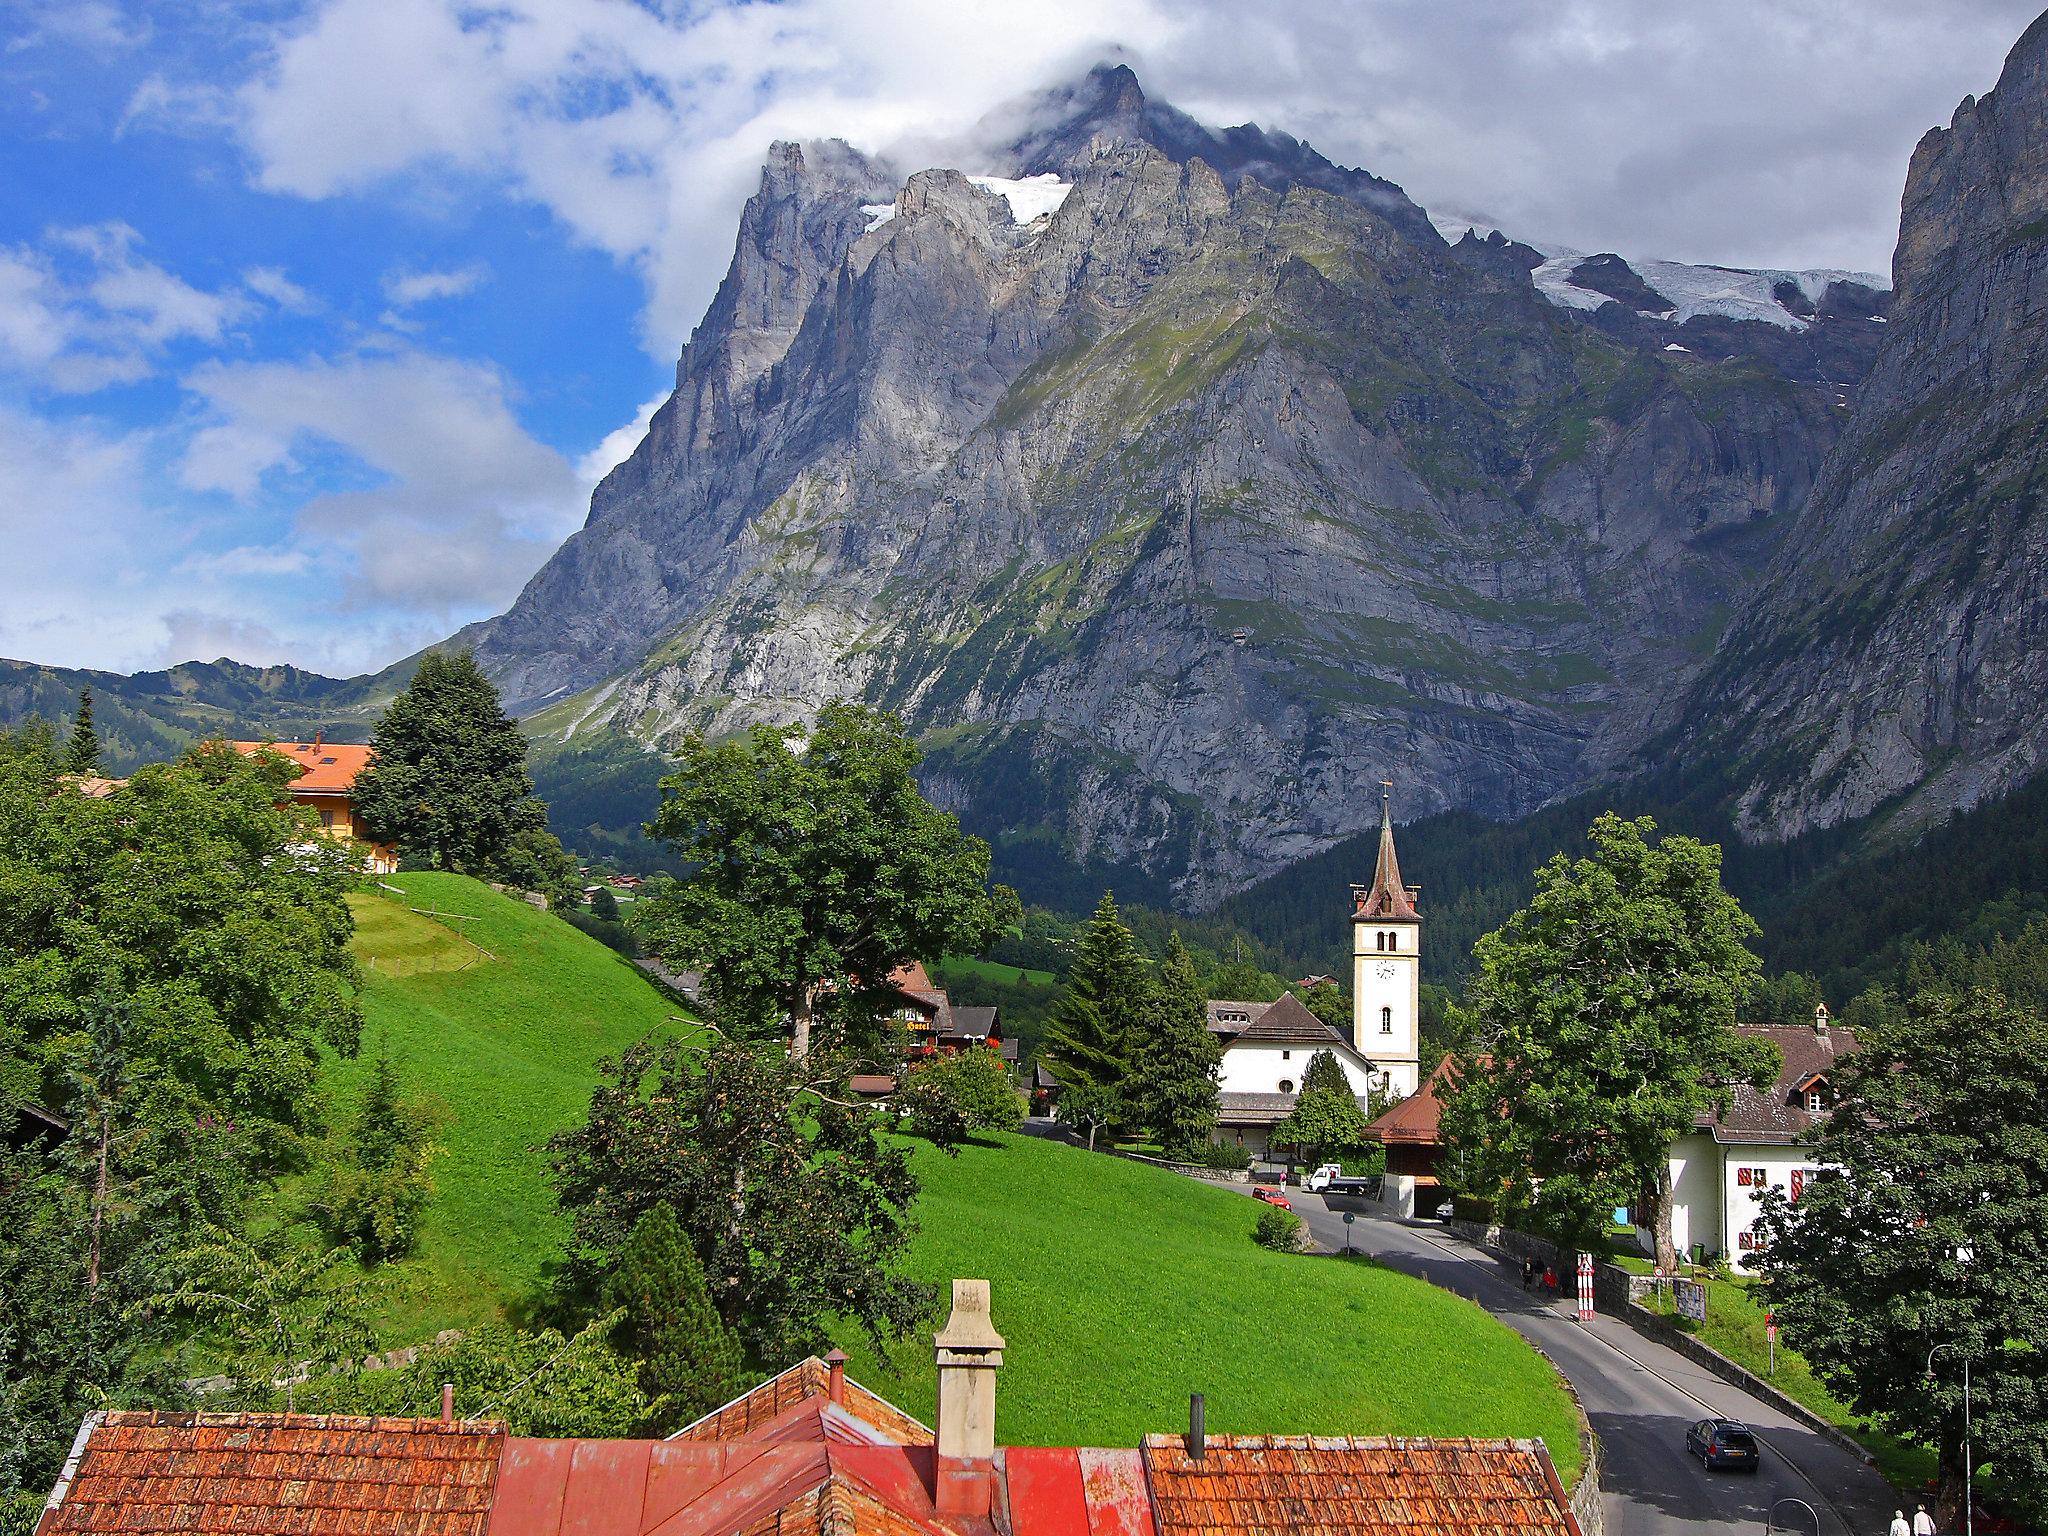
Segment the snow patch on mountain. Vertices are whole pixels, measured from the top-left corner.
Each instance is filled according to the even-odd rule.
[[[1881,291],[1890,289],[1889,279],[1876,274],[1836,269],[1744,269],[1622,257],[1643,284],[1674,307],[1665,319],[1681,325],[1698,314],[1754,321],[1796,331],[1808,329],[1813,321],[1788,309],[1777,297],[1776,286],[1785,282],[1796,288],[1809,308],[1820,304],[1831,284],[1842,281]],[[1574,272],[1589,254],[1567,246],[1527,239],[1520,241],[1546,258],[1531,274],[1533,284],[1548,301],[1560,307],[1590,311],[1619,300],[1573,282]],[[1446,240],[1454,243],[1469,231],[1481,240],[1494,233],[1517,239],[1486,220],[1431,214],[1431,222]]]
[[[880,228],[896,216],[897,208],[894,202],[861,205],[860,211],[868,217],[869,221],[865,227],[864,233],[871,233]]]
[[[1055,173],[1049,172],[1016,179],[971,174],[967,179],[977,187],[1003,197],[1009,202],[1014,223],[1023,225],[1054,212],[1061,206],[1072,189],[1072,184],[1064,181]]]

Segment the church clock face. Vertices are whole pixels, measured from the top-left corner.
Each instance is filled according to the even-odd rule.
[[[1392,961],[1381,961],[1377,967],[1377,975],[1381,978],[1386,979],[1394,977],[1398,970]]]

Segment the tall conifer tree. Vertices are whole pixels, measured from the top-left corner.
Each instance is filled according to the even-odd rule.
[[[1128,1117],[1134,1056],[1151,1011],[1155,986],[1131,931],[1121,920],[1112,893],[1105,892],[1078,939],[1068,982],[1049,1019],[1042,1051],[1061,1084],[1063,1097],[1079,1093],[1101,1117],[1118,1122]]]
[[[713,1307],[704,1270],[671,1205],[656,1204],[634,1224],[609,1283],[609,1301],[627,1314],[618,1340],[639,1360],[639,1385],[652,1404],[648,1429],[663,1436],[737,1396],[748,1382],[739,1340]]]
[[[64,761],[66,772],[89,776],[98,774],[101,747],[94,723],[92,694],[89,687],[81,687],[76,715],[66,743]]]
[[[1190,955],[1177,931],[1170,934],[1147,1024],[1133,1051],[1138,1113],[1168,1157],[1188,1157],[1207,1140],[1216,1123],[1219,1103],[1218,1077],[1221,1055],[1219,1044],[1207,1025],[1206,1001]]]

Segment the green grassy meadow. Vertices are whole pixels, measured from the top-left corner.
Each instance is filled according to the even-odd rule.
[[[949,956],[940,963],[946,973],[978,978],[997,984],[1012,984],[1025,983],[1037,986],[1051,986],[1056,979],[1051,972],[997,963],[983,959]]]
[[[1243,1196],[1124,1160],[1020,1136],[987,1139],[950,1158],[920,1143],[913,1152],[922,1186],[911,1272],[942,1287],[955,1276],[992,1280],[996,1323],[1010,1341],[999,1392],[1001,1432],[1011,1443],[1134,1445],[1142,1434],[1182,1426],[1191,1389],[1208,1393],[1210,1422],[1218,1431],[1542,1435],[1568,1479],[1579,1467],[1576,1413],[1550,1366],[1507,1328],[1450,1294],[1363,1261],[1268,1253],[1249,1238],[1259,1208]],[[444,1115],[433,1192],[415,1257],[376,1271],[383,1338],[396,1346],[516,1311],[540,1284],[565,1232],[546,1179],[541,1143],[582,1114],[601,1058],[652,1032],[679,1028],[673,1005],[626,962],[572,927],[463,877],[413,873],[394,878],[412,905],[476,920],[425,918],[386,892],[354,896],[367,1030],[361,1056],[329,1063],[327,1085],[337,1117],[350,1112],[381,1043],[386,1043],[407,1091],[434,1099]],[[860,1380],[929,1419],[934,1389],[928,1329],[892,1347],[886,1364],[854,1327],[842,1336]],[[370,959],[404,961],[398,976]]]
[[[1568,1481],[1579,1469],[1576,1411],[1550,1365],[1507,1327],[1450,1293],[1362,1260],[1271,1253],[1250,1241],[1259,1206],[1241,1195],[1129,1161],[1024,1136],[1001,1136],[965,1148],[956,1160],[921,1145],[915,1162],[923,1187],[910,1270],[942,1287],[958,1276],[991,1280],[994,1322],[1008,1342],[998,1390],[999,1435],[1008,1443],[1129,1446],[1143,1434],[1184,1428],[1190,1391],[1206,1392],[1210,1427],[1219,1432],[1541,1435]],[[886,1364],[856,1329],[840,1337],[853,1376],[929,1422],[935,1385],[927,1335],[891,1347]]]
[[[542,1143],[583,1114],[601,1059],[654,1032],[688,1027],[671,1021],[678,1008],[631,964],[567,924],[464,876],[415,872],[391,877],[412,905],[475,919],[441,921],[415,914],[387,891],[353,895],[365,1028],[360,1056],[328,1063],[325,1081],[337,1119],[351,1112],[379,1048],[388,1048],[406,1092],[433,1100],[444,1119],[437,1137],[444,1149],[432,1166],[434,1190],[415,1257],[378,1271],[381,1331],[390,1345],[418,1343],[444,1328],[469,1326],[501,1315],[534,1292],[565,1231],[546,1179]]]

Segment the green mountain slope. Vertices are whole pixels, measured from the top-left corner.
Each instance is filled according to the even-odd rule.
[[[356,1060],[330,1062],[324,1082],[336,1114],[344,1120],[356,1104],[378,1050],[387,1048],[406,1091],[432,1098],[445,1116],[439,1137],[446,1150],[431,1166],[435,1189],[416,1256],[382,1273],[381,1329],[393,1344],[418,1342],[443,1328],[475,1325],[519,1304],[535,1291],[566,1230],[554,1207],[540,1147],[552,1133],[576,1121],[585,1109],[602,1060],[649,1034],[677,1028],[677,1006],[625,960],[567,924],[463,876],[422,873],[392,877],[403,898],[388,890],[351,898],[358,915],[357,956],[363,968],[364,1051]],[[411,908],[458,915],[435,919]]]

